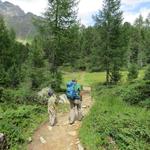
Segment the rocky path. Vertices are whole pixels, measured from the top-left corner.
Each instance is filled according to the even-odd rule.
[[[56,126],[52,127],[47,123],[46,123],[42,125],[38,128],[33,136],[31,144],[28,146],[28,150],[83,150],[83,147],[82,147],[78,137],[78,132],[82,122],[80,122],[76,121],[75,124],[71,125],[69,125],[68,120],[68,113],[64,113],[66,114],[58,114],[58,122]],[[83,113],[85,116],[88,112],[92,104],[91,93],[91,88],[89,87],[84,87],[83,101],[82,108]]]

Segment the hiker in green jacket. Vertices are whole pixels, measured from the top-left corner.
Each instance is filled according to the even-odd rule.
[[[82,99],[82,87],[79,83],[78,84],[76,80],[73,80],[68,83],[67,84],[67,91],[66,93],[70,103],[70,107],[71,111],[70,109],[69,119],[69,123],[72,124],[76,121],[74,120],[78,120],[81,121],[83,117],[81,109]]]

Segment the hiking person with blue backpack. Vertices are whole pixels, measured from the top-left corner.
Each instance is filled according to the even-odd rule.
[[[79,84],[78,84],[76,80],[73,80],[67,83],[67,89],[66,94],[69,100],[70,104],[70,108],[71,108],[69,116],[69,123],[72,124],[76,121],[74,120],[78,120],[81,121],[83,117],[81,110],[82,97],[81,93],[82,89],[82,86]]]

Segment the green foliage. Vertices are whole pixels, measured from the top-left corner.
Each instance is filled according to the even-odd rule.
[[[121,98],[117,95],[116,94],[117,89],[113,88],[107,89],[107,88],[103,86],[96,88],[98,89],[94,91],[94,95],[95,103],[90,113],[85,119],[82,124],[82,126],[80,130],[80,137],[81,141],[87,149],[97,150],[106,149],[118,149],[122,150],[127,149],[131,150],[135,149],[148,150],[150,146],[149,142],[150,138],[150,123],[149,119],[150,117],[150,113],[144,109],[139,107],[130,106],[123,102]]]
[[[6,27],[2,18],[0,18],[0,69],[2,70],[0,74],[0,85],[6,87],[17,87],[22,80],[21,71],[21,67],[25,60],[26,60],[28,53],[28,47],[25,46],[20,43],[16,42],[15,39],[15,34],[13,30],[8,31]]]
[[[100,62],[100,56],[99,54],[101,49],[100,48],[101,40],[101,36],[97,27],[89,27],[85,28],[83,25],[81,28],[80,26],[80,36],[79,40],[80,44],[80,54],[77,66],[80,70],[84,71],[86,70],[92,72],[102,70],[102,66]]]
[[[139,106],[143,105],[142,106],[150,108],[150,100],[149,102],[150,98],[150,81],[138,81],[132,84],[130,84],[124,87],[120,90],[121,97],[122,97],[124,101],[128,102],[130,104],[138,104]]]
[[[144,80],[150,80],[150,65],[149,65],[145,73]]]
[[[128,80],[130,81],[137,78],[138,76],[138,66],[135,64],[131,64],[129,67],[128,73],[129,71],[128,76]]]
[[[15,108],[10,108],[6,105],[1,105],[0,109],[1,108],[3,110],[0,117],[0,131],[7,135],[8,143],[11,149],[21,149],[22,145],[23,144],[27,142],[27,140],[32,133],[37,127],[37,123],[38,124],[45,120],[46,116],[47,109],[43,107],[35,106],[26,106],[24,105],[20,106],[16,105]]]
[[[120,77],[119,70],[120,72],[120,67],[123,65],[125,52],[126,52],[124,47],[122,27],[121,25],[122,23],[122,13],[120,10],[120,0],[104,0],[103,10],[98,13],[95,18],[96,24],[99,28],[101,37],[101,53],[100,53],[102,61],[103,68],[105,69],[106,73],[106,80],[107,84],[111,82],[116,83],[119,81]]]
[[[111,83],[115,84],[116,83],[119,81],[120,81],[121,77],[121,75],[119,71],[115,69],[112,71],[111,80],[110,79]]]
[[[11,106],[11,105],[22,104],[33,103],[37,98],[36,94],[32,91],[30,91],[32,90],[28,87],[23,86],[25,87],[21,87],[18,89],[9,89],[11,88],[7,89],[1,88],[1,92],[0,101],[2,103],[4,103]]]
[[[61,87],[60,89],[60,84],[62,81],[62,76],[60,72],[56,72],[58,73],[52,75],[52,79],[50,83],[51,87],[56,91],[60,91]]]
[[[52,0],[54,1],[49,0],[48,3],[48,8],[44,15],[44,18],[42,18],[36,22],[40,35],[42,43],[42,47],[45,53],[45,56],[48,60],[49,64],[49,68],[52,78],[53,82],[52,85],[56,90],[60,89],[61,79],[60,73],[57,68],[67,61],[68,62],[74,62],[77,55],[75,52],[75,46],[78,45],[76,41],[76,37],[78,36],[78,27],[76,21],[76,8],[77,2],[73,0],[67,0],[63,1],[57,0]]]
[[[44,66],[45,68],[44,59],[44,52],[41,45],[41,41],[39,37],[35,37],[34,41],[33,39],[32,45],[30,49],[28,58],[28,62],[27,66],[28,64],[29,77],[31,81],[31,88],[34,89],[38,89],[41,85],[44,80]]]

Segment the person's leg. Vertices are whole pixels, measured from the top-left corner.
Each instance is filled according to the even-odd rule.
[[[70,100],[70,108],[69,119],[69,123],[72,124],[74,123],[75,119],[75,105],[73,100]]]
[[[52,107],[49,111],[49,121],[51,126],[54,126],[57,122],[56,110],[53,108]]]
[[[81,100],[78,100],[77,105],[77,111],[78,113],[77,118],[80,122],[82,120],[83,116],[81,108],[82,102]]]

